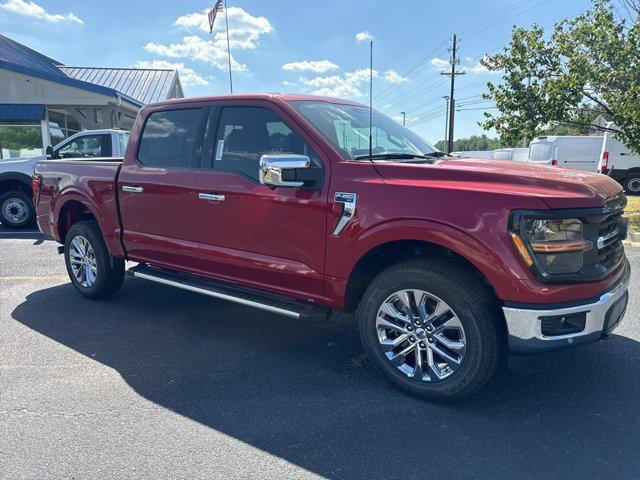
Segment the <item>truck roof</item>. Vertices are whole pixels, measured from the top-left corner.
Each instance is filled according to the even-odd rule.
[[[187,98],[173,99],[155,103],[148,105],[169,105],[185,103],[190,103],[203,101],[240,100],[260,100],[289,102],[294,101],[316,101],[362,106],[366,106],[360,103],[344,99],[333,97],[311,95],[291,93],[255,93],[251,94],[235,94],[217,95],[194,97]]]

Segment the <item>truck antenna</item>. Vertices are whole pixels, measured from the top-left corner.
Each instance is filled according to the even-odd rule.
[[[373,101],[372,97],[373,93],[373,40],[370,40],[370,72],[369,99],[369,159],[372,163],[372,109]]]

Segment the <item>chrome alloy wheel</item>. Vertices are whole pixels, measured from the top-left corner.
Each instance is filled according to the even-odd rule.
[[[69,257],[71,268],[74,276],[78,283],[85,287],[90,287],[96,282],[97,268],[97,264],[93,248],[86,238],[82,236],[75,236],[70,243]]]
[[[376,316],[377,337],[382,351],[392,365],[409,377],[426,382],[436,382],[451,376],[459,369],[463,362],[466,349],[466,341],[464,329],[460,320],[448,304],[434,295],[423,290],[401,290],[389,296],[381,305]]]
[[[24,222],[27,218],[29,214],[29,207],[23,199],[12,197],[14,198],[9,198],[4,201],[2,207],[2,212],[5,218],[11,222],[15,224],[20,224]]]
[[[629,180],[627,185],[629,192],[634,193],[640,193],[640,178],[633,178]]]

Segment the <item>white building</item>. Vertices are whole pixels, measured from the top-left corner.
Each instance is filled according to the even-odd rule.
[[[0,158],[42,154],[47,145],[55,144],[67,136],[85,129],[112,128],[131,129],[137,112],[144,104],[184,96],[178,73],[174,70],[116,68],[69,67],[0,34]]]

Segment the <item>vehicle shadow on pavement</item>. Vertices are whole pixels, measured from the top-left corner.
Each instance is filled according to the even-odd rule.
[[[11,313],[14,319],[61,344],[116,370],[137,393],[161,406],[323,476],[334,478],[458,478],[463,477],[486,478],[612,478],[635,477],[640,469],[639,384],[640,343],[622,336],[568,354],[547,371],[526,378],[504,373],[473,397],[455,405],[432,404],[406,396],[388,385],[363,355],[352,317],[338,314],[325,323],[304,323],[130,278],[121,292],[111,300],[98,302],[81,299],[69,284],[33,292]]]

